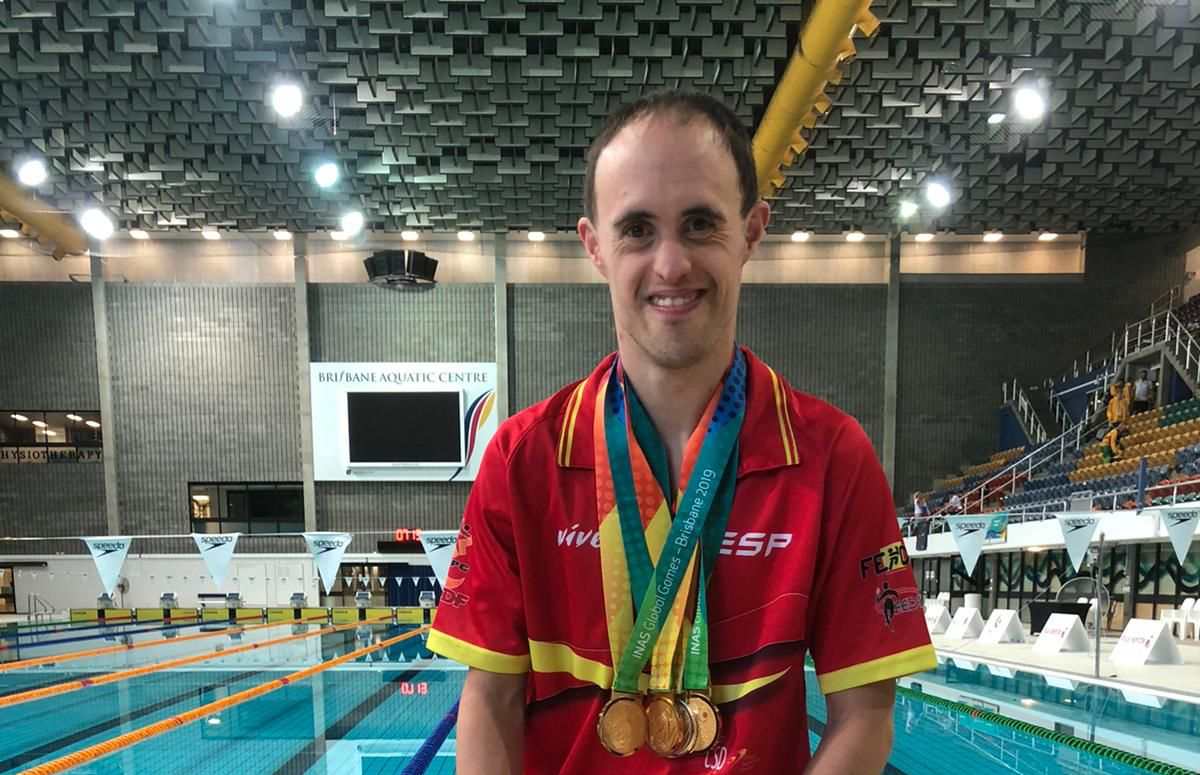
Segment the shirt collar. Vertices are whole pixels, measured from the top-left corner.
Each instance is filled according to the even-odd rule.
[[[794,416],[790,404],[790,386],[747,348],[741,347],[747,362],[747,385],[748,397],[745,417],[739,436],[739,478],[750,473],[798,464],[801,459],[793,426]],[[593,425],[597,392],[615,357],[615,353],[604,358],[589,376],[570,390],[559,419],[557,460],[560,467],[594,469]]]

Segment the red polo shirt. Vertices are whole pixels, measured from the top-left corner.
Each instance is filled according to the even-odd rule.
[[[646,749],[626,758],[616,758],[600,747],[594,726],[613,679],[603,604],[593,464],[593,420],[596,391],[613,357],[606,358],[589,377],[504,422],[487,450],[467,504],[458,544],[427,646],[433,651],[481,670],[528,675],[524,773],[555,775],[634,773],[777,773],[801,771],[810,758],[804,688],[804,655],[811,652],[822,691],[827,694],[935,667],[936,662],[885,478],[869,440],[855,420],[824,402],[796,391],[747,350],[748,402],[742,430],[735,500],[709,589],[711,670],[714,696],[725,722],[721,738],[707,754],[665,761]]]

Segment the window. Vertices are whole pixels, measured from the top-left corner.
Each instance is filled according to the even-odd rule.
[[[6,409],[0,411],[0,463],[30,464],[59,463],[102,463],[102,426],[99,412],[92,410],[58,411],[54,410]]]
[[[304,531],[304,510],[302,485],[296,482],[274,483],[193,483],[189,485],[190,518],[192,531],[196,533],[225,533],[238,532],[252,534],[297,533]]]

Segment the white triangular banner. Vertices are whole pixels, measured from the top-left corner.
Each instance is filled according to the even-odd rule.
[[[1184,563],[1195,535],[1197,523],[1200,522],[1200,510],[1194,509],[1169,509],[1160,510],[1160,517],[1176,554],[1177,559],[1180,564]]]
[[[112,595],[120,578],[120,572],[127,554],[132,538],[128,537],[100,537],[90,538],[86,537],[82,539],[88,547],[95,564],[106,593]]]
[[[191,534],[214,583],[218,587],[222,586],[233,556],[240,533],[228,534]]]
[[[337,574],[344,554],[352,539],[352,535],[347,533],[331,532],[305,532],[303,536],[315,563],[320,577],[325,588],[326,595],[330,593],[337,579]]]
[[[1068,555],[1076,572],[1081,569],[1100,518],[1099,514],[1083,512],[1061,513],[1056,515],[1062,532]]]
[[[1024,629],[1016,611],[1005,609],[997,609],[992,611],[979,638],[979,643],[989,645],[1007,643],[1024,643]]]
[[[982,549],[991,522],[990,518],[971,515],[948,517],[947,521],[951,528],[952,534],[968,575],[973,573]]]
[[[452,530],[430,531],[422,530],[420,537],[425,553],[439,583],[444,587],[446,583],[450,563],[455,554],[458,541],[458,530]],[[468,546],[470,539],[466,539]]]

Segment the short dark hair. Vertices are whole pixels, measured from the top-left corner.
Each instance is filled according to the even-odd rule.
[[[645,117],[671,115],[685,123],[700,117],[714,129],[731,155],[737,171],[742,199],[740,212],[744,217],[759,199],[757,175],[753,156],[751,135],[746,127],[732,110],[715,98],[703,94],[679,91],[663,91],[640,98],[619,108],[608,116],[604,126],[587,150],[583,206],[585,217],[594,218],[596,209],[595,174],[598,159],[602,152],[619,132],[633,122]]]

